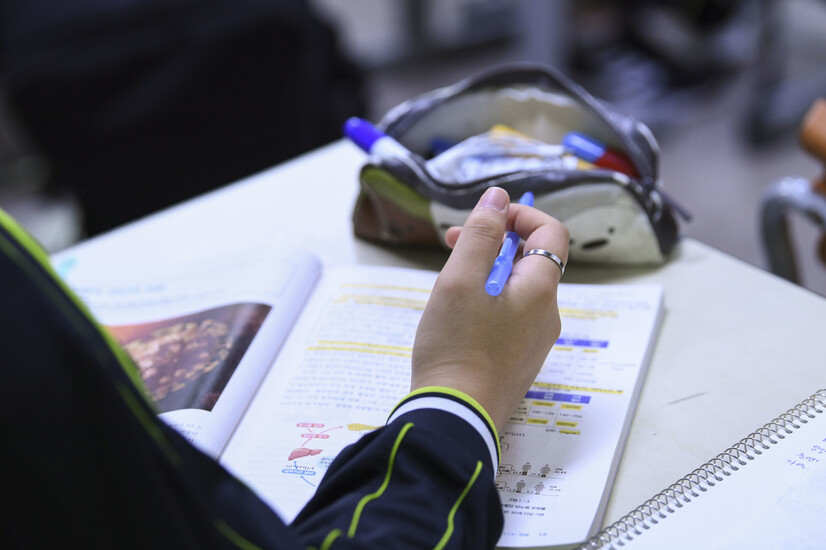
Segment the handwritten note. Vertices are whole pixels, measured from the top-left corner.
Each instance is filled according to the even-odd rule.
[[[826,438],[822,438],[824,439],[818,444],[813,445],[804,451],[795,454],[790,458],[786,458],[786,463],[790,466],[803,469],[810,468],[817,465],[821,461],[826,459]]]

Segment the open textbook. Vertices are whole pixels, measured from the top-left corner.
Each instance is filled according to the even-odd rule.
[[[121,272],[104,269],[94,246],[71,249],[52,258],[58,271],[133,357],[162,418],[256,490],[287,522],[293,519],[312,494],[339,450],[384,423],[388,412],[408,391],[411,353],[416,327],[437,273],[390,267],[364,266],[323,269],[313,256],[298,252],[246,251],[176,262],[136,262]],[[563,331],[532,387],[500,436],[502,458],[497,478],[506,521],[501,547],[553,546],[581,542],[599,528],[657,331],[662,304],[662,288],[655,285],[562,285],[558,294]]]

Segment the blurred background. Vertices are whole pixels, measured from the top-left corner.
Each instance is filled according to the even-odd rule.
[[[238,0],[234,1],[84,0],[65,4],[54,0],[3,0],[0,19],[0,204],[52,251],[252,173],[339,138],[342,120],[356,114],[378,121],[388,109],[410,97],[513,60],[556,65],[594,94],[650,125],[661,146],[661,172],[664,188],[693,214],[693,220],[682,225],[682,232],[762,269],[768,267],[760,236],[760,204],[765,190],[780,177],[795,176],[812,179],[823,176],[824,164],[802,149],[797,136],[803,116],[817,97],[826,97],[826,3],[822,0],[635,0],[631,1],[457,0]],[[800,284],[826,295],[826,266],[817,258],[821,226],[803,215],[791,217],[792,248],[800,264]]]

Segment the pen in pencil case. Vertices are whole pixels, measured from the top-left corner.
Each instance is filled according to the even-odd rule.
[[[562,143],[564,148],[569,151],[574,155],[597,166],[620,172],[632,177],[638,177],[637,170],[626,156],[606,146],[593,138],[577,132],[572,132],[565,135]]]
[[[351,117],[344,123],[344,134],[360,148],[369,154],[374,155],[380,158],[406,158],[411,156],[411,152],[397,141],[384,133],[368,121],[357,117]]]
[[[486,292],[492,296],[498,296],[502,291],[506,282],[512,271],[513,263],[520,239],[517,233],[512,230],[506,233],[504,242],[496,259],[485,286]],[[525,192],[519,200],[519,204],[533,206],[534,202],[534,195],[530,192]]]

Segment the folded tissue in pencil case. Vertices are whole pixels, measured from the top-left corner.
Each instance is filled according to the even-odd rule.
[[[363,239],[395,245],[444,247],[444,233],[451,225],[461,225],[486,188],[502,186],[514,199],[531,190],[535,196],[535,206],[563,222],[570,230],[570,262],[615,264],[655,264],[665,262],[679,235],[675,212],[687,219],[688,215],[663,192],[658,175],[658,147],[648,127],[591,96],[585,90],[549,66],[510,65],[413,98],[391,109],[378,124],[380,131],[402,146],[390,151],[373,149],[359,176],[360,192],[353,213],[354,233]]]

